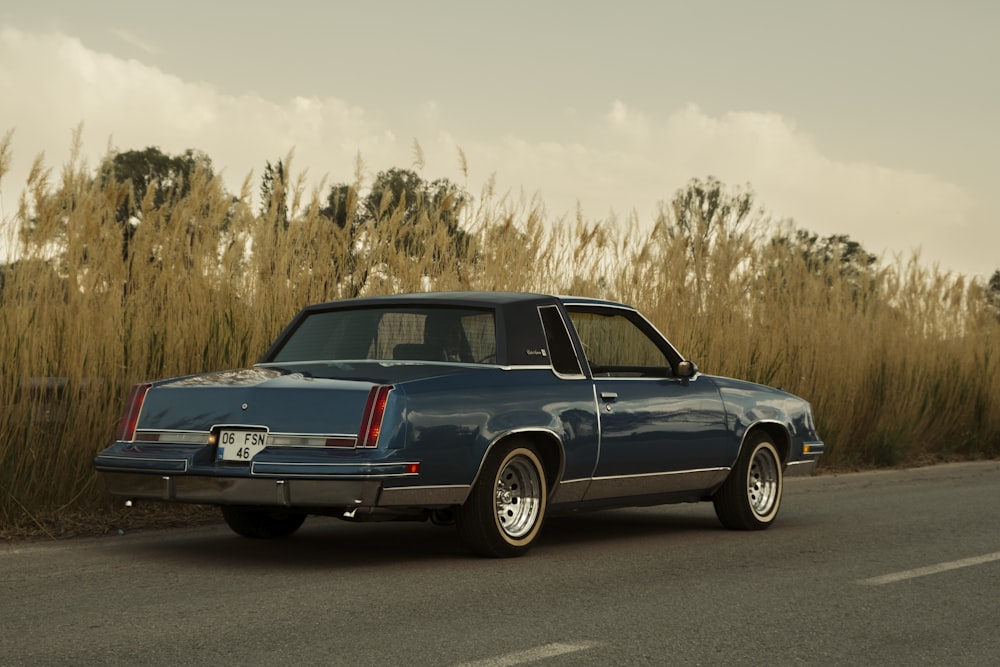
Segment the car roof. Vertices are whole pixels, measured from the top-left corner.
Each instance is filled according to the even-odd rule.
[[[490,307],[521,303],[553,303],[560,301],[565,304],[588,305],[600,305],[620,307],[628,307],[623,304],[607,300],[586,297],[566,296],[557,296],[539,293],[498,291],[440,291],[394,294],[353,298],[311,305],[311,309],[322,309],[341,306],[355,305],[360,306],[390,303],[415,303],[433,305],[457,305],[477,307]]]
[[[609,300],[590,297],[569,296],[561,295],[556,297],[565,305],[600,306],[604,306],[634,310],[633,306]]]

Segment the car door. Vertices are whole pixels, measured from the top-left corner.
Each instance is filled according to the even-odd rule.
[[[587,499],[595,499],[665,493],[712,487],[732,462],[736,445],[726,427],[726,416],[719,391],[709,376],[677,377],[673,369],[682,358],[648,322],[631,309],[589,305],[567,308],[583,347],[592,376],[599,417],[599,453]]]

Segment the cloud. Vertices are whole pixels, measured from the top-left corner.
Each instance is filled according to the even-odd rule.
[[[129,31],[123,29],[115,28],[111,32],[122,41],[137,48],[147,54],[154,55],[158,53],[158,49],[153,45],[147,42],[138,36]]]
[[[614,210],[620,220],[634,210],[641,225],[651,222],[659,201],[668,200],[692,178],[711,175],[732,186],[751,184],[760,202],[774,218],[793,218],[798,225],[823,234],[848,234],[874,252],[924,249],[924,256],[965,272],[986,273],[995,261],[988,249],[1000,246],[999,232],[987,225],[973,226],[972,211],[983,206],[968,190],[931,175],[859,162],[836,161],[822,154],[811,136],[782,114],[741,111],[710,115],[693,104],[664,113],[630,108],[624,99],[610,100],[607,114],[593,118],[576,109],[557,109],[560,140],[528,140],[512,132],[502,135],[484,126],[458,137],[447,125],[447,108],[442,101],[418,101],[404,111],[373,112],[338,98],[301,96],[277,103],[254,94],[226,95],[208,83],[185,81],[150,66],[87,49],[75,38],[60,33],[32,34],[0,27],[0,134],[15,129],[13,171],[0,183],[9,215],[35,153],[44,150],[50,167],[68,154],[72,130],[83,122],[84,151],[93,167],[109,145],[121,151],[156,146],[171,154],[192,148],[207,152],[234,192],[248,174],[294,150],[293,172],[307,170],[314,181],[351,181],[359,152],[370,172],[413,165],[414,139],[421,143],[428,177],[448,176],[474,192],[494,174],[501,191],[538,193],[552,218],[573,213],[578,202],[587,217],[600,220]],[[462,172],[459,149],[468,161],[468,180]]]
[[[133,60],[123,60],[85,48],[77,39],[61,34],[30,35],[7,27],[0,29],[0,98],[5,100],[0,117],[0,131],[14,130],[14,163],[10,177],[15,188],[23,186],[23,178],[35,154],[42,150],[49,159],[68,154],[71,132],[82,123],[84,151],[93,167],[110,142],[112,149],[127,150],[156,146],[171,154],[191,148],[206,151],[236,189],[251,170],[259,172],[265,161],[279,159],[295,148],[297,165],[341,167],[350,175],[357,152],[380,159],[395,148],[395,137],[386,125],[359,108],[338,99],[297,97],[280,104],[249,94],[238,96],[224,95],[208,83],[188,82]],[[5,177],[4,192],[10,192],[11,182]]]
[[[510,137],[499,144],[489,141],[482,145],[464,147],[473,166],[481,155],[489,155],[489,162],[501,176],[515,174],[523,184],[536,184],[551,212],[572,211],[577,201],[588,215],[599,218],[614,209],[620,219],[634,209],[641,221],[652,221],[658,202],[668,200],[692,178],[714,177],[731,186],[750,186],[769,215],[775,220],[792,219],[797,225],[825,235],[846,233],[873,252],[909,256],[912,250],[922,249],[925,258],[965,272],[984,273],[995,259],[979,246],[987,237],[1000,244],[1000,234],[990,226],[974,225],[975,196],[967,189],[932,175],[861,162],[838,161],[823,155],[810,135],[798,129],[794,121],[776,113],[732,112],[713,117],[692,104],[659,118],[631,110],[620,100],[614,100],[607,115],[586,129],[586,138],[574,143],[528,142]]]

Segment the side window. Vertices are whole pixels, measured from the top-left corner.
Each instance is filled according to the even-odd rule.
[[[582,371],[565,324],[557,306],[541,306],[539,310],[551,363],[556,372],[563,375],[582,375]]]
[[[670,362],[664,353],[645,331],[623,314],[614,312],[605,313],[581,310],[575,311],[570,310],[570,317],[579,336],[592,371],[596,375],[619,377],[660,377],[672,375]]]

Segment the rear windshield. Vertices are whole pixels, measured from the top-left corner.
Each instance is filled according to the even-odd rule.
[[[445,361],[450,362],[496,364],[496,331],[493,310],[440,307],[378,307],[357,309],[342,309],[313,313],[304,318],[272,358],[272,362],[328,361],[356,360]]]

